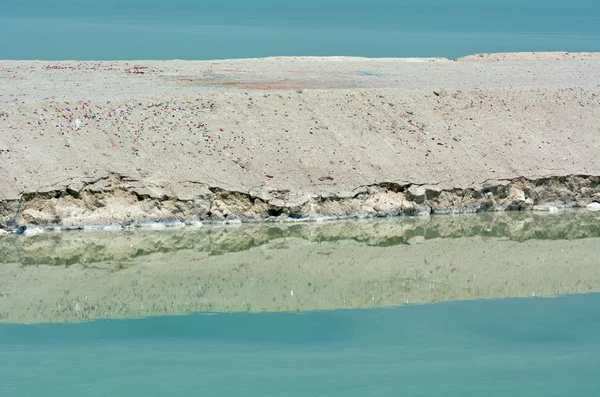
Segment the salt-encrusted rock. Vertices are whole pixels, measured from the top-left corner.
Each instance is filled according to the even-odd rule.
[[[585,207],[590,211],[600,211],[600,203],[596,202],[593,202],[589,204]]]
[[[23,233],[23,235],[27,236],[31,236],[41,234],[45,231],[42,228],[34,227],[31,228],[27,228]]]

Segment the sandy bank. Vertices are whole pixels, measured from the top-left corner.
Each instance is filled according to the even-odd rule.
[[[586,205],[600,200],[600,57],[596,54],[487,54],[453,61],[440,59],[410,60],[347,58],[279,58],[211,61],[61,62],[0,61],[0,227],[14,227],[21,224],[76,226],[111,223],[125,224],[161,220],[281,219],[355,215],[364,216],[532,208],[536,206]]]

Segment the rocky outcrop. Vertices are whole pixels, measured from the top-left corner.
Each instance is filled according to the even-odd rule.
[[[360,187],[346,194],[316,195],[294,195],[291,191],[256,189],[248,192],[232,191],[185,181],[175,184],[150,184],[115,174],[103,178],[70,184],[65,190],[49,190],[24,194],[17,200],[2,202],[0,208],[0,228],[15,228],[21,225],[48,227],[82,228],[87,226],[140,225],[155,223],[174,223],[305,220],[329,218],[400,216],[436,213],[466,213],[486,211],[525,210],[551,211],[560,207],[581,207],[600,201],[600,176],[574,175],[536,179],[518,178],[511,180],[487,181],[479,187],[459,188],[446,188],[435,185],[420,185],[389,182]]]

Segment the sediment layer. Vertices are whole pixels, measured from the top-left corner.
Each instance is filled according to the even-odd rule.
[[[57,225],[68,228],[79,228],[89,226],[136,225],[142,226],[154,223],[182,223],[242,221],[313,219],[355,217],[371,217],[513,210],[530,210],[553,211],[561,207],[584,207],[600,200],[600,177],[579,175],[543,178],[531,181],[525,178],[487,183],[482,188],[446,189],[435,186],[389,183],[359,187],[349,195],[335,194],[327,196],[292,196],[289,191],[267,191],[247,192],[231,191],[190,183],[184,195],[155,186],[151,188],[115,175],[85,185],[78,190],[72,187],[59,191],[50,191],[25,194],[18,200],[4,202],[1,214],[2,224],[12,228],[22,224],[50,227]]]
[[[408,215],[436,212],[468,212],[488,210],[543,209],[599,203],[600,149],[600,57],[596,54],[489,54],[452,61],[441,59],[283,58],[194,62],[50,62],[0,61],[0,228],[15,228],[22,225],[73,227],[173,222],[309,219],[328,217]]]

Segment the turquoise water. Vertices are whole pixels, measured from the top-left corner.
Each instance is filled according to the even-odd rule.
[[[210,1],[202,0],[3,0],[0,15],[0,59],[100,59],[212,59],[275,56],[338,55],[376,57],[417,57],[442,56],[451,58],[482,52],[545,51],[600,51],[600,2],[593,0],[502,0],[417,1],[399,0],[305,0],[291,1],[259,0],[255,1],[235,0]]]
[[[490,396],[567,397],[596,395],[600,387],[600,296],[598,288],[600,213],[566,211],[560,214],[494,213],[318,223],[242,225],[238,227],[204,227],[198,230],[136,230],[115,232],[48,232],[35,236],[11,236],[0,239],[0,396],[81,396],[249,396],[446,396],[469,397]],[[407,301],[440,303],[405,305]],[[568,294],[557,298],[532,298]]]
[[[327,311],[302,314],[281,313],[196,315],[53,325],[0,325],[0,395],[5,396],[262,396],[530,396],[594,396],[600,388],[600,336],[599,293],[548,299],[535,298],[436,304],[388,309]]]

